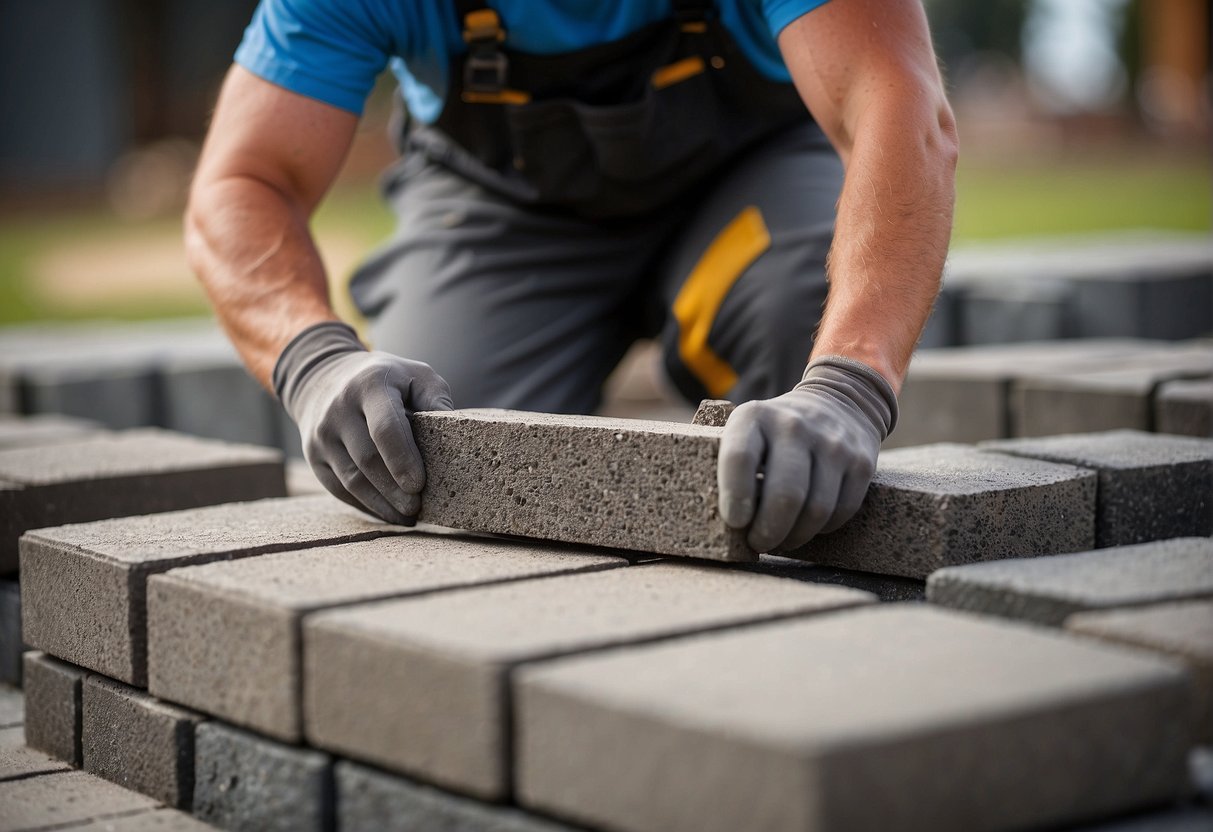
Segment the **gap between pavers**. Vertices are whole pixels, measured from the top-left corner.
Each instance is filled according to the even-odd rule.
[[[927,598],[932,603],[989,615],[1020,619],[1043,625],[1060,626],[1069,615],[1078,612],[1213,597],[1213,537],[1192,537],[1047,557],[1007,560],[947,568],[932,574],[927,582]]]
[[[414,434],[427,468],[420,520],[456,528],[715,560],[752,561],[757,556],[746,545],[743,532],[728,528],[718,514],[716,460],[722,428],[664,422],[476,409],[416,414],[412,419]]]
[[[1096,473],[1074,466],[985,453],[971,446],[945,443],[882,452],[863,505],[857,514],[836,532],[818,536],[802,548],[781,555],[854,570],[922,579],[943,566],[989,560],[1076,551],[1094,547]]]
[[[0,574],[17,570],[18,538],[30,529],[137,514],[145,514],[286,495],[282,454],[271,449],[205,440],[155,429],[144,429],[95,436],[40,447],[0,450],[0,480],[10,486],[0,488]]]
[[[1178,799],[1187,787],[1186,757],[1195,729],[1184,721],[1189,704],[1186,674],[1171,662],[1042,630],[908,603],[832,613],[598,655],[565,659],[519,671],[515,687],[517,794],[521,805],[590,825],[628,832],[867,829],[1000,830],[1049,827]]]
[[[1180,437],[1127,430],[983,442],[981,449],[1028,458],[1074,465],[1098,472],[1096,511],[1095,547],[1102,548],[1176,537],[1213,535],[1213,439]]]
[[[22,616],[26,642],[31,646],[109,677],[141,687],[146,685],[146,583],[149,576],[181,566],[247,557],[272,552],[363,540],[405,531],[370,519],[327,495],[255,501],[28,531],[22,539]]]
[[[625,566],[630,561],[608,553],[532,543],[416,533],[367,541],[178,569],[150,578],[148,596],[148,675],[150,692],[291,743],[301,739],[301,620],[314,611],[394,597],[419,595],[486,584]]]
[[[304,621],[304,731],[311,745],[369,762],[484,799],[503,800],[510,791],[510,674],[517,665],[575,653],[610,648],[872,602],[872,596],[855,590],[801,583],[718,567],[667,562],[474,589],[318,613]]]

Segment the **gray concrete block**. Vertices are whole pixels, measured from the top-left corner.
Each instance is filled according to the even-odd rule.
[[[1083,468],[1003,455],[995,459],[971,446],[942,444],[883,451],[861,510],[839,530],[818,537],[789,556],[854,570],[922,579],[943,566],[989,560],[1070,552],[1094,548],[1096,474]]]
[[[515,688],[518,799],[522,805],[596,827],[633,832],[657,831],[890,829],[995,830],[1047,827],[1177,799],[1186,787],[1186,756],[1194,730],[1182,717],[1189,705],[1185,675],[1179,667],[1155,657],[1018,625],[966,616],[912,604],[848,611],[599,655],[566,659],[522,670]]]
[[[0,490],[0,574],[17,569],[17,538],[29,529],[136,514],[147,514],[226,502],[286,495],[281,454],[269,449],[223,443],[149,429],[93,437],[41,447],[0,451],[0,480],[21,486],[20,490]]]
[[[1190,347],[1176,349],[1139,359],[1127,359],[1112,368],[1075,373],[1052,370],[1036,375],[1022,377],[1015,382],[1011,397],[1017,436],[1037,436],[1121,429],[1152,430],[1154,421],[1154,393],[1164,382],[1180,379],[1198,379],[1213,376],[1213,348]]]
[[[283,745],[217,722],[207,722],[197,728],[195,748],[195,785],[193,812],[197,818],[232,832],[320,832],[333,828],[334,807],[331,759],[326,755],[315,751]]]
[[[1066,283],[1044,279],[1026,279],[1009,283],[981,282],[965,287],[960,296],[958,315],[958,344],[972,345],[1053,340],[1069,337],[1073,328],[1070,320],[1072,288]]]
[[[84,772],[70,771],[0,782],[0,815],[7,830],[33,830],[73,828],[90,820],[115,819],[157,808],[158,804],[151,798],[126,789]]]
[[[102,432],[104,427],[92,420],[49,414],[32,416],[0,416],[0,449],[34,447],[66,441],[73,441]]]
[[[738,568],[779,578],[803,581],[810,583],[838,585],[872,593],[882,601],[919,601],[925,598],[925,580],[843,569],[775,555],[761,555],[757,563],[744,565]]]
[[[310,744],[485,799],[500,799],[508,795],[510,745],[508,675],[519,664],[584,651],[601,649],[781,617],[811,613],[871,601],[871,595],[837,587],[815,586],[711,566],[665,562],[368,605],[310,615],[304,624],[304,730]]]
[[[957,346],[960,342],[958,338],[959,330],[959,308],[961,292],[951,285],[946,284],[941,286],[930,315],[921,334],[917,345],[917,349],[931,349]]]
[[[24,695],[21,689],[7,685],[0,685],[0,728],[4,728],[20,726],[24,721]]]
[[[1154,407],[1154,425],[1157,432],[1202,437],[1213,437],[1213,379],[1201,381],[1172,381],[1163,383],[1155,392]]]
[[[150,579],[148,594],[148,676],[150,692],[279,739],[293,742],[301,738],[301,620],[309,612],[391,597],[407,596],[478,585],[629,565],[625,559],[592,552],[507,541],[412,533],[377,540],[177,569]]]
[[[1098,472],[1095,543],[1098,548],[1131,544],[1166,538],[1213,535],[1213,440],[1125,430],[986,442],[981,447],[1000,453],[1080,466]]]
[[[43,751],[58,759],[77,767],[82,765],[81,731],[82,717],[82,692],[83,670],[36,651],[25,654],[24,663],[25,715],[24,724],[26,741],[30,747]]]
[[[1202,737],[1205,742],[1213,742],[1213,599],[1146,606],[1137,608],[1078,613],[1068,617],[1064,624],[1068,630],[1113,642],[1137,646],[1171,655],[1183,661],[1189,668],[1196,684],[1198,717],[1202,728]]]
[[[1194,265],[1190,271],[1179,270],[1163,274],[1150,271],[1112,275],[1091,275],[1073,280],[1075,335],[1081,337],[1133,336],[1146,338],[1177,339],[1199,337],[1213,330],[1213,251],[1203,265]]]
[[[466,410],[417,414],[413,419],[413,430],[427,469],[420,519],[449,527],[716,560],[754,560],[741,532],[727,528],[718,514],[716,464],[721,428],[600,417],[555,415],[496,410]]]
[[[145,692],[94,674],[87,674],[84,680],[82,692],[82,757],[84,770],[105,779],[154,798],[170,806],[188,810],[192,799],[194,774],[194,733],[202,718],[199,714],[159,701]]]
[[[0,728],[0,782],[13,779],[70,770],[70,766],[44,753],[28,747],[25,743],[23,727],[19,726]],[[0,820],[4,811],[0,808]]]
[[[700,402],[692,420],[692,424],[716,427],[724,427],[729,417],[735,408],[734,404],[727,400],[719,400],[705,399]]]
[[[1043,342],[962,347],[950,349],[919,349],[912,360],[906,381],[899,397],[899,422],[896,430],[886,441],[884,447],[889,448],[945,441],[972,442],[1016,435],[1009,395],[1012,382],[1022,376],[1068,369],[1077,372],[1093,368],[1107,368],[1129,356],[1165,349],[1156,342],[1109,339],[1105,340]]]
[[[331,497],[301,497],[228,504],[184,511],[122,518],[38,530],[26,534],[21,541],[24,637],[29,645],[115,679],[141,686],[146,684],[146,583],[149,576],[177,567],[281,551],[369,539],[399,530],[360,514]]]
[[[344,832],[382,832],[386,830],[424,830],[428,832],[574,832],[572,827],[525,812],[514,807],[496,806],[463,797],[423,784],[346,761],[339,761],[335,767],[337,798],[337,827]]]
[[[947,568],[930,575],[927,584],[927,597],[930,602],[970,611],[1058,626],[1070,615],[1077,612],[1213,597],[1213,538],[1182,538],[1050,557],[998,561]]]
[[[172,809],[163,808],[150,811],[142,811],[136,814],[94,821],[78,826],[71,826],[71,832],[212,832],[216,828],[193,818],[187,814]]]
[[[92,357],[82,354],[66,361],[47,362],[26,368],[21,379],[22,400],[27,412],[35,414],[50,413],[93,419],[112,429],[128,429],[161,424],[161,411],[154,364],[137,361]]]
[[[20,587],[16,581],[0,580],[0,683],[20,686],[22,674],[22,657],[26,649],[21,634],[20,605]]]
[[[279,405],[276,400],[250,376],[233,353],[226,357],[191,357],[172,360],[163,366],[160,379],[164,398],[164,424],[169,428],[194,435],[230,441],[275,446],[279,445],[278,412]]]

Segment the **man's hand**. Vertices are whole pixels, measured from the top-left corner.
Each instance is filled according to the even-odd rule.
[[[772,399],[746,403],[736,408],[725,428],[718,461],[721,516],[731,528],[749,528],[748,542],[757,552],[789,551],[805,544],[816,534],[835,530],[859,510],[873,474],[880,445],[896,424],[897,406],[893,389],[879,374],[862,363],[839,356],[825,356],[810,362],[801,382],[789,392]]]
[[[273,369],[273,388],[300,429],[307,461],[324,487],[343,501],[393,523],[412,526],[420,509],[420,496],[425,480],[423,464],[408,418],[411,412],[453,409],[449,385],[428,365],[384,353],[367,351],[348,325],[326,321],[305,329],[286,346]]]

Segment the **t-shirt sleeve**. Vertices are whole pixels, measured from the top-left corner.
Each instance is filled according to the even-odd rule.
[[[260,78],[294,92],[361,115],[365,100],[393,50],[393,41],[388,20],[377,19],[379,4],[365,0],[261,0],[235,54],[235,62]]]
[[[812,10],[824,4],[827,0],[761,0],[762,11],[773,37],[777,37],[788,24]]]

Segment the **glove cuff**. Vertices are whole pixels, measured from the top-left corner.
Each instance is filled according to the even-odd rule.
[[[290,412],[290,404],[302,382],[313,369],[333,356],[353,352],[366,352],[365,348],[352,327],[339,321],[325,321],[307,327],[294,336],[278,357],[271,376],[274,392]]]
[[[876,370],[861,362],[841,355],[829,355],[816,358],[808,364],[797,389],[816,388],[836,398],[845,399],[866,415],[880,434],[882,442],[894,429],[898,420],[898,406],[896,396],[890,384]]]

